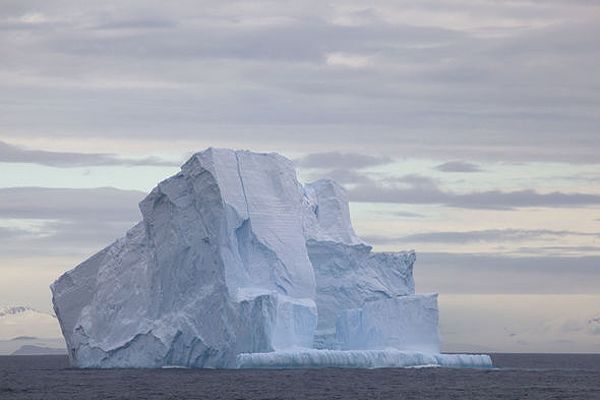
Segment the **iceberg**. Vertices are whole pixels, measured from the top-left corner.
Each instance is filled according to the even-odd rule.
[[[60,277],[51,285],[54,309],[66,342],[71,366],[83,368],[160,367],[223,368],[351,367],[364,368],[418,366],[423,365],[474,367],[492,366],[488,355],[439,355],[437,295],[416,295],[412,274],[415,252],[377,253],[353,232],[345,190],[333,181],[321,180],[304,185],[298,182],[293,162],[280,155],[211,148],[193,155],[177,174],[159,183],[139,205],[143,218],[127,234]]]

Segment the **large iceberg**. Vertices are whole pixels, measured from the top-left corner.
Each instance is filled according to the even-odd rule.
[[[302,186],[298,181],[293,163],[280,155],[212,148],[196,154],[183,165],[179,173],[158,184],[139,206],[144,219],[122,237],[52,283],[53,302],[73,366],[86,368],[182,366],[204,368],[363,367],[394,367],[426,365],[491,367],[489,356],[439,355],[437,295],[415,295],[412,270],[415,259],[414,252],[376,253],[353,232],[345,191],[333,181],[322,180]]]

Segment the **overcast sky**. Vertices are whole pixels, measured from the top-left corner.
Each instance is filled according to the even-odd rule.
[[[160,180],[172,175],[189,155],[210,146],[280,152],[296,161],[302,181],[329,176],[347,187],[356,231],[380,250],[417,249],[418,259],[415,269],[418,291],[439,291],[446,348],[452,350],[551,351],[600,351],[600,92],[600,5],[596,1],[478,0],[372,1],[368,3],[347,1],[105,1],[101,2],[2,0],[0,10],[0,303],[24,304],[50,311],[49,282],[122,234],[140,218],[136,203]],[[489,331],[473,331],[474,321],[485,321]]]

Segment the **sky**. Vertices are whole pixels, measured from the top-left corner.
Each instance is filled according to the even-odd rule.
[[[296,161],[301,182],[324,177],[337,180],[347,188],[355,230],[378,250],[417,250],[415,273],[418,292],[439,292],[443,348],[456,351],[600,352],[600,73],[600,5],[597,1],[522,0],[320,1],[66,1],[0,0],[0,304],[22,304],[51,312],[49,283],[117,238],[141,218],[136,205],[157,182],[177,172],[180,164],[192,154],[210,146],[279,152]]]

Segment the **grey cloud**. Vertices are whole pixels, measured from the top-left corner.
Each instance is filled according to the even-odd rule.
[[[171,166],[179,164],[154,157],[150,157],[137,160],[133,159],[121,158],[111,154],[93,153],[59,152],[27,149],[1,141],[0,142],[0,162],[11,163],[28,163],[48,166],[65,168],[70,167],[119,165],[130,166]]]
[[[391,158],[384,156],[376,156],[364,154],[352,153],[328,152],[320,153],[309,154],[299,159],[295,160],[297,166],[303,168],[333,169],[338,171],[345,169],[356,169],[387,164],[391,163],[393,161]]]
[[[439,204],[449,207],[473,209],[489,209],[508,210],[517,208],[536,207],[570,207],[591,206],[600,204],[600,194],[575,192],[571,193],[558,192],[542,193],[530,189],[510,191],[494,190],[460,193],[444,190],[439,187],[437,181],[427,176],[416,174],[411,174],[400,176],[385,177],[377,179],[357,171],[350,170],[346,171],[332,171],[318,174],[334,179],[339,178],[340,183],[349,185],[347,189],[349,199],[353,202],[414,204]]]
[[[149,19],[137,19],[117,20],[107,23],[99,24],[90,29],[101,30],[110,30],[133,29],[158,29],[173,28],[177,26],[176,22],[166,19],[153,18]]]
[[[333,169],[335,170],[323,171],[319,170],[319,173],[310,174],[311,180],[323,179],[331,179],[342,185],[351,185],[361,183],[370,183],[370,178],[351,169]]]
[[[419,213],[403,211],[393,211],[389,213],[386,213],[386,215],[392,215],[403,218],[423,218],[426,216],[424,215]]]
[[[600,281],[600,256],[537,256],[521,257],[492,254],[479,254],[418,252],[415,268],[415,279],[419,284],[418,290],[422,292],[437,291],[441,293],[484,294],[587,294],[597,294],[597,288]]]
[[[142,192],[121,190],[110,188],[84,189],[55,189],[34,187],[0,189],[0,219],[15,220],[36,220],[35,230],[19,226],[0,227],[0,247],[2,251],[0,257],[64,256],[69,255],[85,256],[100,249],[119,237],[123,236],[126,230],[141,219],[137,204],[146,195]]]
[[[561,192],[541,193],[531,190],[507,191],[492,190],[483,192],[462,194],[450,194],[448,202],[446,204],[453,207],[476,208],[496,208],[500,209],[507,208],[530,207],[573,207],[600,204],[600,195],[585,193],[565,193]]]
[[[436,189],[436,182],[433,178],[418,174],[406,174],[408,175],[389,177],[391,178],[385,178],[381,181],[385,182],[389,182],[391,184],[403,183],[414,187],[426,189]]]
[[[312,180],[325,178],[334,180],[343,185],[368,184],[372,182],[372,179],[360,170],[365,168],[384,165],[392,163],[393,159],[389,157],[355,153],[324,152],[310,154],[295,160],[297,167],[309,170],[308,177]]]
[[[600,246],[540,246],[538,247],[520,247],[514,251],[521,254],[542,255],[558,254],[567,255],[571,255],[576,254],[580,255],[588,253],[589,254],[595,254],[600,253]]]
[[[393,38],[402,37],[409,42],[432,43],[446,42],[465,35],[450,29],[387,24],[382,21],[365,26],[341,26],[330,23],[318,15],[306,15],[302,17],[289,17],[285,24],[275,24],[263,26],[247,26],[232,19],[200,17],[195,19],[179,18],[185,22],[169,32],[157,31],[156,28],[176,27],[173,21],[160,19],[115,21],[102,25],[105,29],[140,28],[136,34],[101,36],[91,34],[84,29],[78,29],[80,36],[76,41],[71,36],[57,35],[51,43],[54,51],[77,55],[116,55],[127,58],[138,57],[153,59],[167,56],[186,59],[221,59],[245,61],[251,60],[264,61],[285,61],[322,63],[327,52],[356,52],[372,54],[387,48],[393,48]],[[212,40],[204,40],[210,36]]]
[[[382,186],[373,182],[356,186],[348,190],[350,200],[356,202],[419,204],[441,204],[449,207],[481,209],[508,209],[528,207],[572,207],[594,205],[600,204],[600,195],[588,193],[565,193],[561,192],[541,193],[534,190],[503,191],[498,190],[464,193],[456,193],[442,190],[433,184],[424,180],[422,184],[405,187]]]
[[[18,239],[25,236],[30,235],[30,232],[26,230],[18,228],[8,227],[4,227],[0,226],[0,241],[5,239],[9,240],[13,240]]]
[[[519,241],[544,238],[553,238],[571,236],[591,237],[600,238],[600,233],[591,233],[571,231],[553,230],[542,229],[536,230],[506,229],[494,229],[490,230],[485,230],[454,232],[433,232],[413,234],[394,238],[392,237],[378,237],[376,236],[369,238],[374,244],[378,244],[402,242],[446,243],[460,244],[478,242],[506,242]]]
[[[346,12],[347,2],[294,4],[282,2],[268,6],[237,3],[227,6],[209,2],[199,9],[194,3],[163,3],[159,6],[130,2],[84,4],[26,1],[2,8],[9,21],[35,11],[48,17],[48,24],[64,23],[59,29],[32,23],[29,35],[6,34],[0,40],[0,50],[4,56],[0,101],[5,109],[0,128],[19,136],[113,137],[203,140],[216,145],[310,151],[331,147],[346,152],[366,152],[408,157],[462,158],[472,160],[531,160],[598,163],[598,78],[595,72],[599,56],[594,38],[598,36],[594,7],[541,3],[455,2],[443,5],[429,2],[384,2],[348,15],[361,21],[354,26],[340,26],[329,17]],[[436,27],[429,21],[443,21],[457,13],[468,19],[489,19],[489,26],[477,30],[456,26]],[[330,52],[368,58],[365,68],[352,69],[326,64]],[[408,7],[424,15],[423,21],[385,23],[386,17]],[[505,21],[520,21],[518,26],[501,27]]]
[[[0,22],[0,31],[31,31],[37,31],[42,32],[59,28],[69,27],[67,25],[60,23],[40,23],[34,24],[19,22]]]
[[[444,172],[480,172],[481,168],[476,164],[471,163],[463,161],[449,161],[436,166],[435,169]]]
[[[388,217],[409,218],[411,219],[416,218],[426,218],[426,215],[421,213],[406,211],[380,210],[372,210],[371,212],[380,216]],[[364,238],[369,242],[375,244],[381,244],[396,243],[398,239],[393,237],[387,236],[370,236],[360,235]]]
[[[0,227],[0,247],[2,251],[0,258],[8,258],[47,257],[56,256],[60,257],[71,256],[85,257],[100,250],[110,243],[123,236],[129,228],[133,226],[134,222],[125,220],[110,220],[96,219],[91,218],[81,219],[74,218],[69,220],[45,221],[37,226],[35,231],[29,231],[25,229],[10,229],[7,235],[3,235]]]
[[[59,188],[25,187],[14,187],[12,188],[0,188],[0,218],[15,219],[81,220],[92,221],[135,221],[141,217],[137,205],[145,196],[144,192],[123,190],[111,188],[81,189]]]

